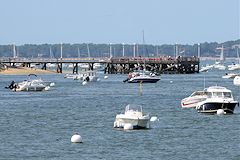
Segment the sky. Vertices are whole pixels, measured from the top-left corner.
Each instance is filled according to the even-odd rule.
[[[0,45],[10,44],[14,43],[18,45],[27,44],[43,44],[47,43],[51,44],[64,43],[96,43],[100,44],[105,43],[123,43],[128,44],[139,43],[143,43],[143,34],[146,44],[162,45],[163,44],[191,44],[207,42],[223,42],[231,40],[235,40],[240,38],[240,0],[0,0]]]

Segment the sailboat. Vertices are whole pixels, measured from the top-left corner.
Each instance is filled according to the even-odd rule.
[[[240,68],[240,64],[239,51],[238,53],[239,48],[237,46],[237,55],[238,63],[236,64],[234,63],[228,66],[228,70],[232,70],[230,71],[235,70],[239,70]]]
[[[220,61],[215,62],[214,68],[221,70],[225,70],[226,68],[226,66],[224,66],[224,48],[222,44],[222,47],[216,48],[221,50],[220,59]]]
[[[48,63],[47,62],[47,67],[51,68],[56,67],[56,64]],[[52,53],[52,52],[51,45],[49,49],[50,59],[53,59],[54,57]]]

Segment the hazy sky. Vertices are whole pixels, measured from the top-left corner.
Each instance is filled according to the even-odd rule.
[[[207,42],[222,42],[230,40],[235,40],[240,38],[240,0],[0,0],[0,44],[27,44],[32,43],[36,44],[49,43],[105,43],[126,43],[130,44],[143,42],[143,29],[145,34],[145,42],[149,44],[173,44],[175,43],[188,44]]]

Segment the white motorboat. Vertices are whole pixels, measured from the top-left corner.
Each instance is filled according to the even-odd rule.
[[[195,108],[199,102],[200,102],[204,101],[207,97],[207,95],[205,91],[195,91],[197,92],[193,92],[190,96],[183,99],[182,98],[181,104],[182,108]]]
[[[84,70],[79,73],[77,74],[67,74],[63,77],[66,78],[76,80],[87,81],[87,82],[91,81],[89,82],[94,82],[99,81],[99,77],[97,75],[95,70]]]
[[[103,64],[99,63],[94,63],[93,68],[95,70],[100,71],[104,71],[105,66]]]
[[[85,71],[81,71],[83,72],[79,73],[79,80],[85,81],[88,82],[95,82],[99,81],[99,76],[98,78],[97,74],[95,70],[87,70]]]
[[[237,64],[233,63],[232,64],[228,66],[228,70],[240,70],[240,60],[238,50],[240,48],[237,48],[237,55],[238,63]]]
[[[25,80],[25,81],[18,83],[17,83],[16,87],[13,88],[14,91],[42,91],[46,89],[44,88],[48,87],[44,84],[38,81],[33,81]]]
[[[78,79],[80,79],[80,75],[78,74],[68,74],[64,75],[64,78],[77,80]]]
[[[217,86],[214,86],[207,88],[204,90],[207,94],[207,97],[205,101],[199,102],[196,108],[200,113],[208,113],[212,114],[217,113],[218,110],[220,109],[224,110],[225,113],[233,113],[236,105],[238,104],[239,106],[239,102],[234,100],[231,90],[228,89],[224,87]]]
[[[206,72],[210,69],[207,67],[203,67],[198,71],[201,72]]]
[[[125,111],[124,113],[116,115],[116,118],[114,124],[114,128],[125,128],[123,127],[127,124],[129,124],[133,126],[133,129],[140,129],[149,128],[150,118],[151,117],[147,114],[144,114],[142,108],[142,106],[136,105],[130,105],[130,104],[126,106]]]
[[[56,66],[56,64],[48,63],[45,65],[49,68],[55,68]]]
[[[221,70],[225,70],[226,68],[227,67],[223,65],[225,64],[216,64],[215,63],[214,68]]]
[[[45,81],[40,78],[37,78],[38,76],[35,74],[29,74],[28,77],[28,81],[30,81],[34,83],[41,83],[45,85],[50,87],[55,86],[55,83],[50,81]],[[35,78],[31,78],[34,77],[35,77]]]
[[[160,79],[159,77],[154,75],[155,74],[150,74],[148,75],[144,73],[132,72],[134,73],[129,73],[128,76],[128,78],[122,82],[135,83],[155,83],[159,81]]]
[[[239,70],[240,68],[240,64],[233,64],[228,66],[228,70],[232,70],[230,71],[235,70]]]
[[[207,72],[208,70],[213,68],[213,65],[205,65],[207,66],[202,66],[200,70],[198,71],[201,72]]]
[[[33,74],[29,74],[28,76],[28,80],[25,80],[19,83],[15,83],[14,81],[10,84],[9,88],[15,91],[40,91],[47,90],[51,87],[49,86],[53,86],[56,85],[52,82],[48,81],[44,81],[40,78],[32,78],[32,76],[37,77],[37,75]]]
[[[238,76],[238,74],[232,73],[227,73],[223,76],[221,77],[225,79],[236,78],[234,77]]]
[[[237,86],[240,86],[240,76],[236,76],[233,81],[233,84]]]

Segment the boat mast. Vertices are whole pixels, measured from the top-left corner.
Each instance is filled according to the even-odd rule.
[[[111,59],[112,55],[112,44],[110,42],[109,47],[109,56]]]
[[[178,51],[179,53],[178,48],[178,44],[176,42],[175,47],[175,57],[178,57]]]
[[[145,57],[145,50],[146,52],[145,44],[145,40],[144,29],[142,32],[142,37],[143,35],[142,39],[143,37],[142,41],[143,39],[143,57]]]
[[[239,47],[237,47],[237,52],[238,64],[240,64],[239,51]]]
[[[133,43],[133,57],[136,57],[136,45],[137,44]]]
[[[221,49],[220,62],[222,62],[223,64],[224,58],[224,49],[222,44],[222,47],[219,49]]]
[[[87,45],[88,57],[89,59],[90,57],[90,51],[88,43]]]
[[[80,58],[80,51],[78,46],[78,58]]]
[[[62,60],[63,56],[63,47],[61,42],[60,51],[60,57]]]
[[[200,43],[198,43],[198,57],[200,61]]]
[[[49,51],[51,60],[53,58],[55,57],[53,56],[51,47],[50,45]]]
[[[126,56],[125,55],[125,52],[124,43],[122,43],[122,57]]]
[[[16,51],[16,47],[14,43],[13,45],[13,58],[17,58]]]

